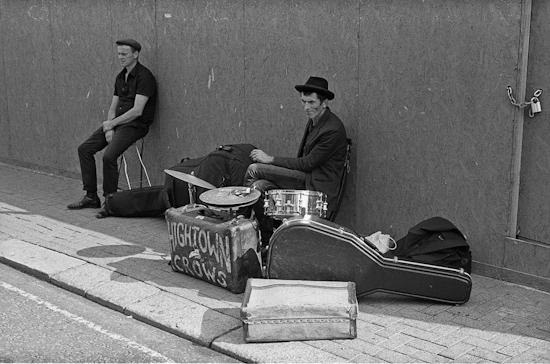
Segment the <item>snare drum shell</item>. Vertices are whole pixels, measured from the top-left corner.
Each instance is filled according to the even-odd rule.
[[[165,215],[168,227],[171,255],[171,266],[174,271],[194,277],[236,293],[244,292],[248,278],[256,277],[262,277],[261,264],[261,256],[258,250],[258,234],[255,221],[241,216],[231,219],[219,219],[200,215],[200,208],[188,209],[184,206],[179,208],[171,208],[166,211]]]
[[[322,192],[306,190],[291,190],[275,189],[266,192],[265,215],[277,218],[288,218],[294,216],[310,214],[312,215],[316,215],[322,218],[326,217],[327,204],[326,195]]]

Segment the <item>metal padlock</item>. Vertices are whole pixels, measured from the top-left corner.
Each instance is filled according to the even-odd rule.
[[[533,114],[538,113],[542,111],[541,108],[540,99],[539,101],[538,97],[535,97],[531,98],[531,114]]]

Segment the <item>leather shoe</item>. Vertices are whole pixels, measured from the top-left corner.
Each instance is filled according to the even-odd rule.
[[[98,197],[94,198],[96,199],[85,196],[79,201],[68,205],[67,204],[67,208],[72,210],[88,208],[99,208],[101,205],[100,199]]]
[[[99,212],[95,215],[97,219],[98,218],[105,218],[111,215],[106,211],[105,206],[103,206]]]

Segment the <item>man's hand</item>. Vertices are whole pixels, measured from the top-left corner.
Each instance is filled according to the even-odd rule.
[[[114,132],[113,130],[109,130],[105,132],[105,136],[107,143],[110,143],[111,142],[113,138]]]
[[[102,123],[103,131],[106,132],[113,129],[116,126],[112,120],[107,120]]]
[[[250,154],[250,158],[255,162],[267,164],[272,164],[274,161],[274,157],[271,156],[259,149],[253,149]]]

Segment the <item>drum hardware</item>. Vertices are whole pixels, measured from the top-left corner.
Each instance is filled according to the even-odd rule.
[[[210,190],[203,193],[199,196],[200,200],[212,210],[227,212],[230,217],[234,217],[239,209],[245,207],[252,205],[258,200],[261,194],[260,191],[248,187],[236,186],[231,187],[224,187]]]
[[[325,219],[328,205],[326,195],[321,192],[305,190],[284,190],[276,189],[267,191],[264,201],[264,211],[266,215],[279,220],[283,220],[298,215],[316,215]]]
[[[190,175],[182,172],[165,169],[164,172],[169,175],[182,181],[187,182],[188,186],[189,200],[191,205],[195,204],[196,198],[196,190],[195,185],[206,189],[215,189],[215,186],[206,181],[205,181],[195,176],[193,171]]]

